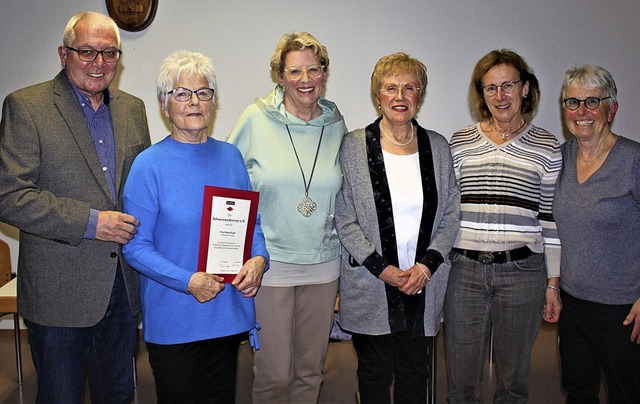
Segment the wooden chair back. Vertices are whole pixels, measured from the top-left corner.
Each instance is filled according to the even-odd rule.
[[[8,244],[4,241],[0,239],[0,286],[3,286],[11,280],[11,261],[10,250]]]

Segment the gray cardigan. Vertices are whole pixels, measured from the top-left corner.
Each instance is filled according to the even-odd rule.
[[[342,188],[336,199],[336,227],[343,247],[341,264],[339,322],[344,329],[353,332],[372,335],[389,334],[390,330],[384,283],[363,266],[356,266],[375,252],[382,255],[379,226],[368,163],[365,129],[359,129],[346,135],[341,146],[340,157],[344,175]],[[453,169],[448,141],[438,133],[418,127],[418,142],[429,141],[431,145],[438,203],[428,249],[438,251],[445,260],[433,275],[425,288],[424,336],[436,335],[440,326],[441,314],[451,265],[447,258],[458,231],[460,222],[459,213],[460,195]],[[357,263],[350,262],[351,256]]]

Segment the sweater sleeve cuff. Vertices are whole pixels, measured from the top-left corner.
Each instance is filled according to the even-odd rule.
[[[420,261],[420,263],[424,264],[430,271],[432,275],[436,272],[440,265],[444,262],[444,258],[442,256],[438,251],[430,249]]]
[[[375,251],[370,256],[366,258],[362,264],[366,268],[375,276],[378,278],[380,275],[389,264],[386,258],[385,258],[380,255]]]

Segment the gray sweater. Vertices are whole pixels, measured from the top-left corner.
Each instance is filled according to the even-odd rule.
[[[578,183],[576,168],[577,144],[575,139],[562,144],[563,168],[558,179],[553,207],[553,212],[562,246],[561,269],[561,286],[568,293],[576,298],[604,304],[630,304],[640,298],[640,143],[620,137],[602,166],[582,184]]]

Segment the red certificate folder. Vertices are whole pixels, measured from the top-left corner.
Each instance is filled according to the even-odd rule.
[[[225,282],[231,282],[251,255],[252,240],[257,217],[259,198],[259,192],[211,186],[205,186],[204,192],[198,265],[198,271],[213,273],[223,277]]]

